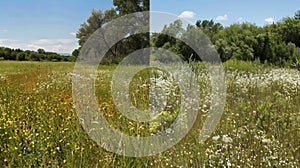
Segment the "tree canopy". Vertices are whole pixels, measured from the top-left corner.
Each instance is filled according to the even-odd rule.
[[[224,28],[220,23],[217,23],[212,20],[198,20],[195,24],[184,27],[180,20],[178,20],[164,27],[161,33],[154,33],[150,35],[150,33],[130,34],[127,37],[115,44],[105,56],[103,63],[118,63],[126,56],[134,51],[152,46],[169,50],[177,54],[185,61],[202,61],[196,53],[191,47],[182,41],[184,39],[191,39],[197,33],[204,34],[211,41],[211,45],[215,48],[223,62],[233,59],[248,61],[257,61],[278,66],[293,67],[300,69],[300,10],[292,17],[287,17],[276,23],[260,27],[250,23],[235,23]],[[73,57],[64,57],[58,54],[40,49],[36,51],[23,51],[19,49],[12,49],[5,47],[0,47],[0,59],[10,60],[51,61],[74,61],[79,55],[81,49],[91,35],[98,29],[102,27],[107,23],[116,18],[135,12],[149,11],[150,7],[150,0],[129,0],[125,1],[119,0],[113,0],[114,7],[105,11],[97,10],[93,10],[90,17],[80,27],[76,35],[78,39],[79,47],[72,52]],[[148,60],[150,53],[144,53],[141,56],[141,61]],[[149,15],[147,20],[149,24]]]
[[[13,49],[5,47],[0,47],[0,60],[9,60],[28,61],[50,61],[54,62],[61,61],[75,61],[75,56],[65,56],[52,52],[47,52],[43,49],[41,49],[41,48],[36,51],[24,50],[26,51],[24,51],[20,49]]]
[[[130,0],[126,1],[118,0],[113,0],[113,4],[115,7],[105,11],[97,10],[93,10],[90,16],[85,23],[81,24],[81,27],[78,32],[76,36],[79,40],[78,41],[80,46],[75,53],[76,55],[78,50],[79,52],[81,48],[90,36],[98,29],[103,27],[107,23],[113,19],[124,15],[136,12],[149,11],[150,4],[148,0]],[[145,33],[143,34],[139,34],[129,35],[129,37],[123,40],[116,44],[111,48],[110,52],[106,54],[104,62],[111,63],[116,63],[122,59],[126,55],[136,50],[148,47],[150,46],[150,33]],[[149,16],[148,19],[149,21]]]
[[[106,54],[107,63],[118,62],[128,54],[136,50],[152,46],[167,49],[178,54],[182,59],[187,61],[192,60],[197,61],[201,61],[195,52],[186,44],[182,42],[181,38],[190,38],[199,30],[205,34],[210,40],[220,56],[222,61],[226,61],[232,59],[251,61],[257,60],[261,62],[279,66],[299,67],[300,55],[300,10],[296,12],[294,17],[283,18],[282,21],[261,27],[255,25],[250,23],[236,23],[224,28],[220,23],[216,23],[212,20],[200,20],[196,21],[195,25],[188,25],[185,29],[179,20],[165,26],[161,33],[153,33],[150,37],[150,33],[130,35],[112,47],[113,52]],[[130,0],[126,1],[118,0],[113,1],[114,8],[104,11],[92,11],[91,15],[86,22],[82,24],[77,34],[81,48],[94,31],[101,27],[113,19],[130,13],[149,10],[149,0]],[[79,55],[80,48],[73,52],[74,55]]]

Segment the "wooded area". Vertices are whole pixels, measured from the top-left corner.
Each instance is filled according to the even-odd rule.
[[[152,46],[169,50],[177,54],[185,61],[201,61],[195,52],[179,38],[187,38],[197,31],[201,31],[208,37],[219,54],[223,62],[233,59],[248,61],[254,61],[282,67],[290,67],[300,69],[300,10],[295,13],[294,17],[287,17],[276,23],[260,27],[252,23],[236,23],[224,28],[220,23],[216,23],[212,20],[199,20],[193,25],[188,25],[185,29],[180,20],[165,26],[161,33],[148,33],[131,35],[113,46],[109,53],[107,53],[101,63],[107,64],[120,62],[124,57],[136,50]],[[37,52],[31,51],[23,51],[19,49],[13,49],[2,47],[0,49],[0,59],[8,60],[33,61],[75,61],[80,52],[81,48],[87,40],[96,30],[112,20],[116,18],[133,12],[146,11],[150,9],[149,0],[132,0],[128,1],[114,0],[112,4],[116,7],[104,11],[98,10],[93,10],[90,16],[85,23],[81,24],[81,27],[76,35],[80,47],[72,52],[73,57],[65,57],[52,52],[46,52],[41,48]],[[166,35],[171,33],[173,37]]]
[[[73,56],[64,56],[54,52],[47,52],[43,49],[38,49],[37,51],[33,51],[27,50],[24,51],[20,49],[13,49],[6,47],[0,47],[0,60],[8,60],[27,61],[49,61],[53,62],[66,61],[74,61],[77,59]]]
[[[161,33],[155,33],[150,35],[150,45],[153,47],[160,47],[171,51],[177,54],[185,60],[201,61],[196,53],[188,46],[181,41],[180,38],[188,38],[194,32],[200,30],[206,34],[218,52],[223,62],[233,59],[248,61],[256,61],[282,67],[290,67],[300,69],[300,11],[297,11],[293,17],[287,17],[276,23],[260,27],[248,22],[233,24],[227,27],[223,27],[220,23],[216,23],[212,20],[199,20],[193,25],[189,25],[185,29],[180,20],[165,26]],[[86,23],[82,24],[80,29],[77,34],[79,41],[79,45],[82,46],[94,31],[101,27],[106,23],[113,19],[128,13],[136,11],[149,10],[149,1],[134,0],[123,3],[115,0],[113,4],[117,7],[104,11],[93,11]],[[114,53],[108,53],[103,63],[117,63],[126,55],[136,50],[149,46],[148,38],[143,38],[148,35],[132,35],[114,46]],[[73,52],[74,53],[79,53],[81,47]],[[177,38],[171,37],[165,34],[171,34]]]

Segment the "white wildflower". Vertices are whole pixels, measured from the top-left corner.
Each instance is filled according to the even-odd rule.
[[[263,143],[267,143],[267,144],[271,143],[271,140],[266,138],[263,138],[262,141]]]
[[[233,141],[232,138],[227,135],[223,135],[222,140],[223,142],[227,143],[231,143]]]
[[[218,135],[213,137],[212,136],[212,140],[216,141],[219,140],[220,136]]]

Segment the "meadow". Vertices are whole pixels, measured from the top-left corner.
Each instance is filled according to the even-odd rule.
[[[0,61],[0,167],[7,167],[160,167],[300,167],[300,71],[267,66],[254,62],[246,62],[230,60],[223,65],[226,73],[226,103],[223,115],[214,132],[205,142],[198,143],[198,137],[209,109],[211,96],[209,78],[202,63],[194,63],[190,65],[196,75],[195,79],[199,85],[201,97],[197,120],[189,134],[169,150],[150,157],[127,157],[108,152],[91,139],[80,124],[80,118],[77,117],[72,96],[72,80],[74,63],[34,62]],[[178,114],[178,96],[179,91],[175,84],[165,84],[169,79],[168,75],[162,78],[164,88],[171,88],[167,95],[170,107],[155,117],[153,121],[145,123],[131,121],[118,112],[113,100],[110,86],[115,66],[100,65],[98,74],[96,78],[95,92],[100,108],[109,123],[121,131],[132,136],[149,136],[166,129]],[[148,109],[150,96],[146,94],[149,89],[151,76],[160,75],[149,71],[141,71],[134,78],[130,90],[131,101],[139,109]]]

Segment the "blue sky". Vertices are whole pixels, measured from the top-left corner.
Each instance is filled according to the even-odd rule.
[[[44,48],[45,50],[63,53],[71,53],[74,49],[78,47],[75,35],[79,28],[81,23],[85,22],[91,13],[92,9],[98,9],[105,10],[113,7],[112,0],[0,0],[0,46],[5,46],[13,48],[17,48],[35,50],[39,48]],[[300,9],[300,0],[253,0],[251,1],[241,0],[167,0],[151,0],[151,10],[172,13],[193,22],[199,19],[212,19],[227,26],[233,23],[247,21],[262,26],[274,21],[278,21],[284,17],[293,16],[296,11]]]

